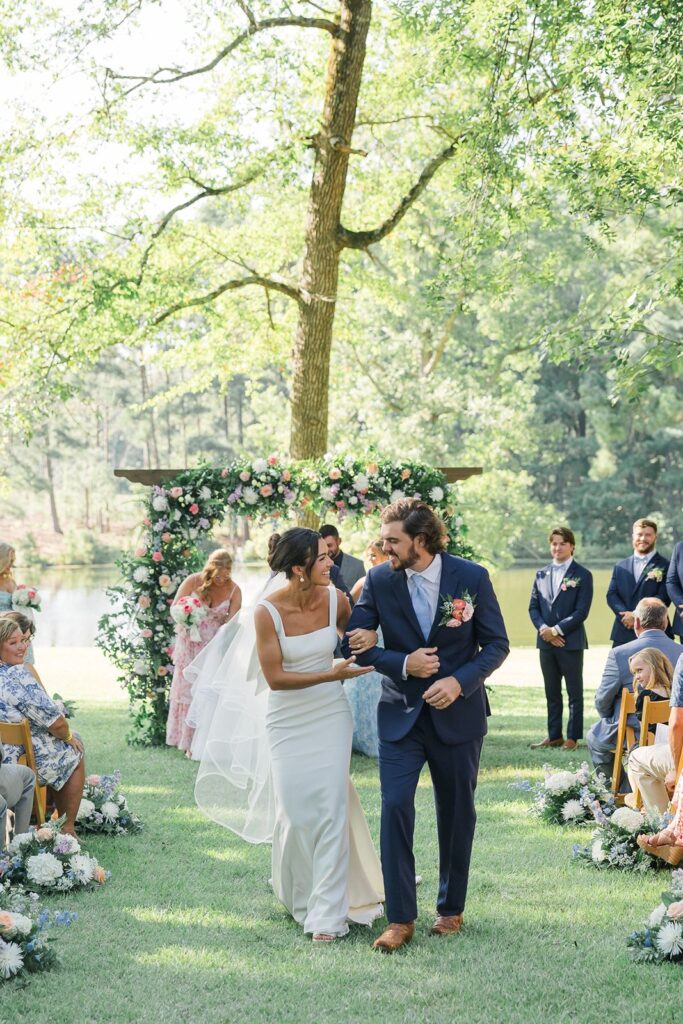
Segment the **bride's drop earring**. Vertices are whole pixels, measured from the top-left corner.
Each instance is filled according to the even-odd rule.
[[[304,583],[305,581],[304,577],[302,576],[300,576],[299,579],[300,583]]]

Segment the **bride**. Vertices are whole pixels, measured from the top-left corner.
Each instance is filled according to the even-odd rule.
[[[198,804],[206,814],[253,843],[272,840],[272,876],[275,895],[315,942],[329,942],[348,932],[348,921],[369,924],[382,914],[383,885],[379,863],[355,789],[348,778],[353,718],[340,681],[366,673],[353,665],[353,659],[333,665],[338,632],[342,632],[350,614],[349,602],[328,582],[331,563],[323,540],[313,531],[296,527],[271,540],[269,563],[276,575],[256,606],[253,618],[259,662],[249,641],[250,616],[245,619],[230,649],[230,670],[206,745],[195,789]]]

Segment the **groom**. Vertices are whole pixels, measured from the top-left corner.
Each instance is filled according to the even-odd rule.
[[[416,499],[400,499],[383,510],[381,532],[384,550],[390,560],[369,570],[360,600],[354,607],[343,646],[345,658],[354,652],[354,629],[382,629],[385,648],[375,647],[357,656],[359,664],[372,665],[384,676],[378,709],[379,763],[382,798],[381,851],[389,925],[373,947],[391,953],[412,939],[417,911],[413,846],[415,792],[424,763],[429,764],[435,799],[439,845],[439,885],[436,920],[430,932],[438,936],[458,932],[462,924],[476,814],[474,800],[480,754],[490,711],[483,682],[505,660],[510,648],[499,606],[485,568],[444,552],[447,541],[443,523],[425,503]]]

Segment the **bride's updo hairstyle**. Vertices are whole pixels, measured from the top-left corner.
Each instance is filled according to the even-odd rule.
[[[272,571],[276,573],[283,572],[289,580],[293,577],[293,566],[302,566],[308,573],[318,556],[321,535],[316,531],[306,528],[295,527],[288,530],[281,535],[273,534],[269,541],[268,563]]]

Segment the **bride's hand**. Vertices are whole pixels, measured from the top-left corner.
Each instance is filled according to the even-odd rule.
[[[355,656],[350,657],[352,658],[335,662],[331,681],[342,681],[360,676],[374,671],[374,666],[362,667],[355,664]]]
[[[375,630],[367,629],[357,628],[345,634],[349,640],[349,645],[352,651],[356,654],[361,654],[377,645],[378,635]]]

